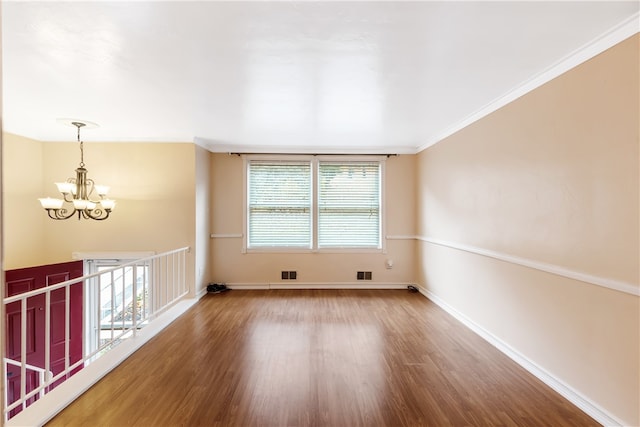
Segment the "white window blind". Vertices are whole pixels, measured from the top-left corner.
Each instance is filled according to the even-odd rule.
[[[380,162],[324,162],[320,161],[318,168],[318,248],[380,248],[381,209],[380,194]]]
[[[272,247],[288,247],[311,248],[311,162],[250,160],[248,167],[248,231],[247,248]]]

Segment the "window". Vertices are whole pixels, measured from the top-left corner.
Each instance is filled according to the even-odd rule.
[[[307,162],[251,161],[248,170],[248,247],[254,248],[263,247],[290,247],[309,248],[311,243],[311,164]]]
[[[382,173],[384,162],[379,159],[361,159],[337,160],[333,158],[273,159],[247,158],[247,192],[246,249],[276,249],[280,248],[313,250],[334,249],[382,249]]]
[[[379,162],[320,162],[318,168],[318,247],[359,247],[378,248],[380,244],[380,166]]]
[[[132,308],[135,303],[138,309],[137,321],[139,326],[142,320],[148,317],[152,303],[148,285],[152,272],[148,262],[131,266],[127,266],[110,273],[102,273],[107,270],[133,261],[139,258],[153,255],[153,252],[132,252],[119,254],[113,253],[74,253],[74,257],[85,258],[85,275],[101,273],[89,281],[85,287],[85,334],[84,345],[86,354],[91,354],[109,342],[121,335],[125,329],[131,328],[133,323]],[[136,284],[136,294],[132,293],[134,280]],[[124,255],[132,258],[115,258],[118,255]],[[114,258],[102,258],[110,255]]]

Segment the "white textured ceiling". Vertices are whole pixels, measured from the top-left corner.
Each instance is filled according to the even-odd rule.
[[[637,26],[638,1],[424,2],[2,2],[4,130],[43,141],[75,140],[74,130],[57,123],[58,118],[78,118],[98,123],[101,127],[83,132],[85,141],[196,141],[214,151],[368,152],[413,152],[433,142],[526,89],[552,67],[594,42]]]

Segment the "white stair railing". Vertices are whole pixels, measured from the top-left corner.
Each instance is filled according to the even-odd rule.
[[[8,420],[10,413],[22,411],[34,400],[40,397],[81,368],[95,360],[122,340],[136,335],[137,331],[188,294],[186,279],[186,255],[190,250],[186,247],[140,259],[78,278],[6,298],[3,304],[20,303],[20,358],[4,359],[5,369],[10,365],[20,368],[20,393],[10,403],[8,397],[7,378],[5,378],[5,407],[4,420]],[[82,338],[87,339],[87,328],[95,329],[96,346],[84,346],[83,356],[78,360],[70,360],[70,303],[71,289],[74,285],[83,287],[83,291],[96,296],[97,304],[83,304],[83,317]],[[44,367],[27,363],[27,307],[29,299],[41,295],[45,296],[45,323],[42,344],[45,350]],[[51,293],[59,289],[65,289],[65,311],[64,338],[65,344],[64,369],[54,375],[51,371]],[[30,370],[38,373],[38,386],[27,391],[27,374]]]

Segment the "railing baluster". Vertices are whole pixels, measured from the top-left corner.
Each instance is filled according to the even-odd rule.
[[[71,343],[71,285],[64,286],[64,368],[65,372],[69,372],[70,345]]]
[[[51,355],[50,353],[51,339],[51,292],[48,288],[45,294],[45,352],[45,366],[44,368],[46,372],[51,371]]]
[[[121,331],[120,335],[122,335],[126,328],[127,307],[126,290],[127,280],[126,269],[129,267],[123,267],[122,269],[121,284],[122,282],[121,303],[121,314],[122,320]]]
[[[26,379],[26,365],[27,361],[26,350],[27,326],[27,298],[21,300],[21,332],[20,330],[21,338],[21,355],[20,376],[21,374],[20,383],[20,399],[22,403],[22,408],[25,409]]]
[[[111,271],[110,276],[111,303],[110,320],[110,340],[113,341],[114,337],[114,322],[115,300],[115,292],[114,275],[114,271]]]
[[[150,286],[149,290],[150,294],[150,303],[151,303],[149,316],[151,321],[154,317],[157,307],[157,296],[158,290],[157,286]],[[150,283],[157,284],[157,259],[153,259],[151,262],[151,270],[149,271],[150,277]]]
[[[85,341],[87,338],[87,313],[89,312],[87,307],[88,303],[85,297],[86,291],[83,289],[91,286],[91,279],[86,284],[78,285],[83,287],[82,300],[82,310],[81,314],[82,320],[82,325],[81,329],[82,337],[82,343],[83,347],[82,351],[82,355],[84,358],[85,349],[84,347],[86,346]]]
[[[164,259],[163,258],[164,263],[163,276],[162,280],[163,280],[164,297],[162,301],[162,307],[170,301],[169,288],[169,280],[170,268],[169,261],[168,257]]]
[[[132,320],[133,336],[135,337],[137,334],[137,315],[138,311],[137,304],[137,265],[135,264],[133,265],[132,282]]]
[[[101,347],[101,327],[102,305],[102,275],[100,275],[97,281],[97,287],[98,303],[96,311],[96,330],[97,340],[95,348],[92,348],[91,354],[92,353]]]
[[[148,278],[147,276],[148,270],[148,266],[145,262],[143,269],[143,279],[142,281],[143,285],[142,296],[143,294],[142,305],[142,313],[143,313],[141,317],[142,320],[146,321],[147,315],[147,303],[148,305],[147,296],[148,298],[147,291],[147,282]]]
[[[5,390],[3,398],[4,399],[4,403],[3,408],[5,408],[5,412],[3,418],[5,422],[8,418],[8,411],[6,411],[6,409],[9,405],[8,400],[8,365],[7,360],[9,359],[4,358],[5,368],[4,372],[5,372],[4,378],[3,379],[4,383],[4,387],[3,390]]]
[[[71,284],[64,287],[65,291],[65,338],[65,357],[64,355],[65,363],[65,372],[69,372],[70,352],[70,288]]]
[[[38,373],[39,383],[40,387],[42,387],[38,393],[39,398],[45,397],[44,396],[45,392],[45,388],[43,386],[45,382],[45,378],[44,371],[42,371]]]

